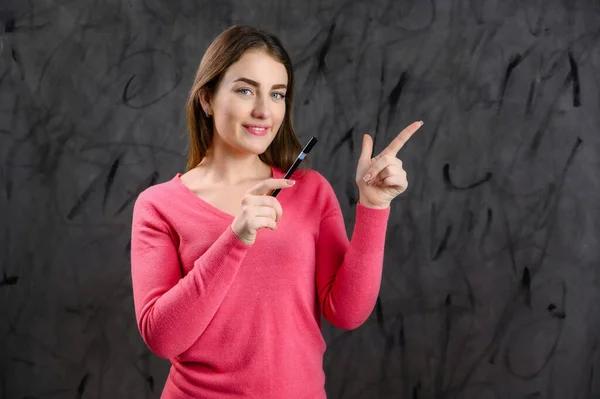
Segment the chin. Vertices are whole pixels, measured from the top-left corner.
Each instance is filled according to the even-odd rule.
[[[265,152],[271,144],[273,141],[274,137],[268,137],[264,136],[266,137],[256,137],[258,138],[257,142],[250,143],[246,142],[245,148],[249,151],[256,154],[261,154]]]
[[[240,151],[250,154],[256,155],[260,155],[264,153],[267,150],[268,146],[260,145],[255,145],[251,146],[242,144],[240,147],[238,147]]]

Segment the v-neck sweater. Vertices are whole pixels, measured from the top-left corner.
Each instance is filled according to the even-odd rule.
[[[169,359],[172,365],[161,398],[326,398],[323,360],[326,344],[321,332],[321,316],[338,328],[346,330],[356,329],[366,321],[375,306],[381,282],[386,231],[390,209],[372,209],[358,202],[352,238],[348,239],[340,204],[330,183],[316,170],[296,171],[294,186],[281,191],[277,198],[284,211],[276,230],[260,229],[252,246],[237,238],[231,227],[234,217],[198,197],[181,181],[179,173],[169,180],[148,188],[138,196],[133,209],[131,244],[131,269],[135,311],[139,331],[148,348],[159,357]],[[284,172],[272,166],[272,177],[282,179]]]

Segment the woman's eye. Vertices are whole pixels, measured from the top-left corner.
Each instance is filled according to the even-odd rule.
[[[244,88],[242,88],[238,90],[238,92],[244,95],[246,95],[251,94],[251,93],[250,89]]]
[[[273,93],[273,97],[274,96],[278,99],[283,99],[285,98],[285,94],[284,93],[280,93],[276,92],[277,93]]]

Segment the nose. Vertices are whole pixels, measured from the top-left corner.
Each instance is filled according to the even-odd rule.
[[[268,119],[271,115],[270,103],[270,99],[265,97],[264,95],[259,95],[261,96],[256,96],[256,99],[252,114],[253,117],[259,119]]]

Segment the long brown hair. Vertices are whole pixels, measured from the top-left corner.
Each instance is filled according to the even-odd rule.
[[[267,164],[275,166],[285,171],[291,166],[302,148],[295,134],[292,119],[292,110],[294,90],[294,78],[291,59],[278,38],[270,33],[247,25],[234,25],[221,33],[207,49],[200,63],[186,106],[187,119],[189,138],[189,148],[187,164],[187,171],[197,166],[206,155],[213,142],[213,126],[212,119],[206,116],[201,105],[201,95],[205,93],[212,98],[222,77],[229,67],[238,60],[247,50],[258,49],[263,50],[277,61],[284,65],[288,76],[287,89],[285,99],[286,110],[282,123],[273,141],[264,153],[259,155],[260,159]],[[305,159],[303,163],[305,169],[307,164]]]

